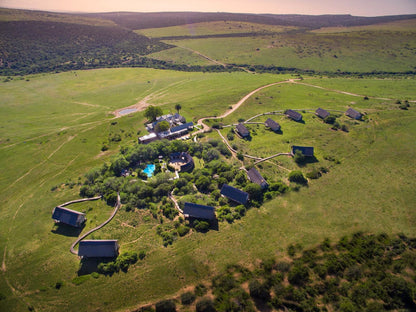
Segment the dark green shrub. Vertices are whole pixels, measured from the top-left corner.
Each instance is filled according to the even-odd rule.
[[[330,124],[334,124],[335,120],[336,122],[336,117],[332,115],[329,116],[324,119],[324,121],[325,123]]]
[[[294,182],[300,184],[306,185],[308,181],[307,180],[303,175],[304,174],[300,171],[292,171],[289,173],[289,177],[288,177],[290,182]]]
[[[295,154],[294,155],[294,160],[297,164],[301,164],[305,162],[305,157],[301,151],[300,150],[296,150]]]
[[[299,266],[297,265],[292,268],[288,275],[288,280],[292,285],[296,285],[301,286],[305,284],[309,281],[309,272],[308,268],[304,266]]]
[[[196,297],[194,293],[190,292],[186,292],[182,294],[181,293],[180,299],[181,297],[181,303],[185,305],[189,305],[193,303],[195,301]]]
[[[201,232],[206,232],[209,228],[210,227],[209,223],[205,221],[201,221],[195,220],[194,223],[194,227],[196,231]]]
[[[196,312],[216,312],[217,310],[215,308],[213,301],[209,298],[203,298],[197,302],[196,305]]]
[[[198,284],[195,288],[194,293],[195,291],[195,295],[200,297],[201,296],[205,295],[207,293],[207,289],[205,285],[203,284]]]
[[[181,235],[181,237],[186,235],[190,230],[190,228],[188,226],[184,225],[180,225],[177,229],[177,231],[179,235],[180,237]]]
[[[251,281],[250,280],[249,287],[250,296],[254,298],[259,299],[266,301],[269,301],[270,299],[270,294],[269,289],[265,286],[267,285],[262,284],[257,280],[256,279]]]
[[[156,308],[156,312],[176,312],[176,305],[174,301],[172,300],[163,300],[158,302],[157,302],[155,306]]]

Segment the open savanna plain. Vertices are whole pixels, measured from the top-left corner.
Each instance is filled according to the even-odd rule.
[[[176,47],[151,54],[151,57],[180,64],[185,60],[191,50],[199,52],[213,60],[228,64],[272,66],[319,72],[358,72],[362,73],[381,72],[401,72],[414,71],[416,44],[415,38],[416,26],[415,19],[367,26],[322,28],[318,30],[307,30],[297,27],[282,27],[232,22],[216,22],[143,30],[137,31],[153,38],[158,38]],[[200,65],[205,65],[206,59],[200,58]],[[192,59],[194,64],[198,64],[197,59]]]
[[[415,194],[416,120],[416,83],[414,79],[347,79],[309,78],[295,81],[293,76],[241,73],[192,73],[146,69],[103,69],[19,77],[0,84],[0,162],[1,166],[0,253],[1,264],[0,281],[0,311],[27,311],[28,307],[41,311],[124,311],[165,298],[177,297],[185,289],[208,280],[228,264],[237,263],[249,266],[257,260],[272,257],[283,258],[288,244],[317,245],[326,237],[334,241],[345,235],[358,231],[394,234],[401,232],[412,237],[416,236]],[[244,141],[236,137],[230,143],[245,153],[263,157],[282,152],[288,152],[291,144],[315,146],[317,162],[298,167],[290,157],[282,156],[261,164],[258,168],[267,177],[278,177],[286,181],[289,170],[298,169],[305,173],[316,167],[325,166],[330,171],[317,180],[311,180],[308,186],[267,202],[259,208],[251,208],[244,218],[231,224],[221,222],[218,231],[196,232],[178,239],[170,246],[164,247],[154,228],[160,223],[145,209],[134,212],[120,211],[106,227],[92,234],[92,238],[118,239],[123,252],[144,250],[147,256],[130,267],[127,273],[120,272],[110,276],[78,275],[80,260],[69,252],[69,248],[80,232],[57,232],[51,217],[52,209],[57,205],[79,197],[79,187],[87,171],[106,162],[124,145],[136,144],[138,131],[145,133],[143,111],[115,119],[113,112],[121,108],[134,106],[142,110],[147,104],[160,105],[165,113],[174,112],[175,104],[182,104],[181,113],[189,120],[222,115],[247,94],[258,88],[276,82],[284,82],[258,91],[226,118],[209,121],[231,124],[264,112],[279,111],[289,108],[304,110],[304,123],[295,123],[280,115],[271,116],[282,125],[282,133],[276,134],[265,130],[263,125],[247,125],[252,131],[252,140]],[[87,213],[87,222],[82,234],[107,219],[114,209],[101,201],[76,204],[69,207]],[[340,115],[339,121],[349,127],[349,132],[334,131],[312,113],[319,106]],[[346,119],[342,114],[350,106],[366,114],[364,120],[355,122]],[[399,109],[396,99],[411,101],[408,111]],[[201,139],[220,138],[215,131]],[[265,121],[266,115],[252,121]],[[108,145],[109,150],[101,151],[103,144]],[[225,136],[230,128],[223,128],[222,132]],[[246,166],[253,163],[245,159]]]

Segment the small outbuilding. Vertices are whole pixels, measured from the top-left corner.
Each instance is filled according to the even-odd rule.
[[[298,151],[298,150],[306,157],[314,157],[314,149],[313,147],[299,146],[292,146],[292,152],[291,150],[292,155],[295,155],[296,151]]]
[[[280,131],[281,127],[279,124],[280,123],[275,122],[273,119],[269,118],[265,121],[265,126],[269,128],[273,131],[278,132],[276,131]]]
[[[183,211],[184,216],[188,218],[192,218],[210,220],[215,220],[216,218],[215,212],[215,208],[211,206],[207,206],[193,203],[185,202],[184,208]]]
[[[226,184],[224,184],[221,189],[221,195],[222,195],[233,201],[238,203],[244,205],[248,202],[249,198],[249,194],[243,191],[233,187]]]
[[[247,171],[248,178],[251,182],[255,183],[261,186],[262,189],[266,189],[268,187],[268,183],[267,182],[257,170],[254,167]]]
[[[119,249],[118,240],[83,240],[79,242],[78,256],[85,258],[113,258],[118,256]]]
[[[158,139],[157,134],[153,132],[141,137],[140,136],[138,140],[139,144],[147,144],[154,141]]]
[[[302,115],[299,113],[293,110],[289,109],[285,111],[285,115],[293,120],[298,122],[302,120]]]
[[[354,119],[358,120],[362,118],[362,114],[359,112],[351,108],[349,108],[346,112],[345,114],[349,117]]]
[[[250,134],[249,130],[241,123],[240,123],[236,126],[236,130],[240,136],[244,138],[249,136]]]
[[[329,112],[321,108],[318,108],[315,112],[316,116],[321,117],[319,118],[323,119],[327,118],[330,114]]]
[[[52,219],[56,221],[54,222],[66,224],[75,227],[81,227],[83,223],[84,223],[86,219],[85,214],[77,211],[62,207],[58,206],[56,207],[55,207],[52,214]]]

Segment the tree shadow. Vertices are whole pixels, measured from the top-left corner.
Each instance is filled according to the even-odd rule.
[[[94,272],[98,272],[98,265],[101,263],[106,263],[111,262],[116,260],[116,257],[112,258],[82,258],[80,264],[79,269],[77,273],[78,276],[86,275],[90,274]],[[111,274],[106,274],[109,275],[113,275]]]
[[[219,231],[219,224],[218,219],[212,220],[208,220],[193,218],[188,218],[189,226],[193,229],[199,232],[204,233],[208,232],[210,230]],[[203,221],[208,222],[209,226],[206,230],[196,230],[194,225],[195,221]]]
[[[258,311],[267,312],[272,311],[272,310],[268,303],[265,301],[258,298],[253,298],[254,303]]]
[[[55,234],[62,235],[70,237],[78,237],[84,228],[85,227],[85,223],[80,227],[74,227],[66,224],[60,223],[56,223],[51,231],[51,232]]]

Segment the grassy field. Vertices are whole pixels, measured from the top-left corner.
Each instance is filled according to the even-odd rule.
[[[153,38],[157,38],[175,36],[200,36],[224,34],[254,33],[269,32],[278,33],[296,29],[295,27],[267,25],[243,22],[227,21],[219,21],[213,22],[197,23],[185,25],[161,28],[145,29],[135,31],[141,34]]]
[[[253,29],[259,32],[274,32],[267,34],[237,38],[208,38],[173,40],[167,40],[166,43],[197,51],[215,60],[225,63],[290,67],[321,72],[335,72],[340,71],[368,73],[374,71],[399,72],[414,71],[416,44],[414,37],[415,22],[411,20],[361,27],[325,28],[310,32],[287,32],[287,29],[274,28],[269,26],[256,25]],[[143,30],[147,35],[156,37],[169,36],[191,36],[194,28],[195,35],[233,33],[241,29],[232,23],[231,29],[226,29],[224,21],[215,23],[205,23],[189,26],[181,26],[148,30]],[[189,54],[189,50],[175,48],[150,55],[154,58],[181,64]],[[205,60],[192,58],[193,64],[205,65]],[[242,26],[242,32],[246,32],[246,27]],[[251,24],[247,29],[251,29]]]
[[[300,190],[266,203],[261,208],[249,210],[247,216],[233,224],[221,223],[218,231],[195,233],[179,239],[166,249],[154,229],[158,224],[147,210],[128,213],[122,210],[110,224],[95,234],[95,238],[119,238],[121,250],[146,251],[146,258],[130,268],[128,272],[94,278],[88,275],[82,282],[76,279],[80,264],[79,259],[68,252],[77,232],[57,233],[50,213],[56,205],[78,197],[79,179],[89,168],[100,165],[117,152],[119,145],[135,143],[138,129],[143,130],[145,120],[141,112],[113,120],[110,111],[132,105],[144,99],[153,104],[161,105],[165,112],[173,111],[176,103],[181,103],[183,113],[188,119],[221,114],[245,95],[260,86],[290,78],[289,76],[255,75],[244,73],[203,74],[139,69],[108,69],[26,77],[0,84],[0,115],[1,127],[0,164],[5,169],[0,179],[2,206],[0,213],[0,255],[5,267],[0,273],[0,291],[6,298],[0,301],[0,311],[26,311],[29,305],[40,311],[91,311],[120,311],[177,294],[186,287],[208,279],[227,264],[237,262],[246,264],[271,255],[281,255],[290,243],[300,243],[305,246],[320,243],[325,236],[335,240],[343,235],[358,231],[416,234],[414,166],[410,166],[415,158],[416,111],[413,103],[408,110],[399,110],[394,99],[416,99],[415,80],[325,79],[306,79],[302,82],[344,91],[390,98],[394,100],[368,100],[354,96],[292,83],[263,89],[222,122],[229,123],[266,111],[290,108],[314,110],[319,107],[344,111],[350,105],[368,114],[366,120],[355,124],[342,117],[342,122],[349,123],[350,132],[333,131],[310,113],[304,113],[305,124],[296,123],[279,116],[272,117],[282,124],[283,134],[272,134],[261,127],[252,126],[256,133],[249,142],[233,139],[240,148],[264,156],[274,152],[287,151],[289,146],[296,143],[315,146],[318,163],[299,168],[305,172],[316,166],[327,165],[331,171]],[[98,201],[72,206],[87,213],[87,224],[83,232],[106,219],[113,209]],[[286,176],[287,170],[298,168],[291,159],[279,158],[259,168],[266,175]],[[102,141],[108,141],[112,133],[119,133],[123,141],[110,143],[109,151],[101,152]],[[339,164],[324,160],[326,154],[341,160]],[[60,289],[55,288],[56,282],[64,282]],[[214,131],[210,137],[219,137]]]

